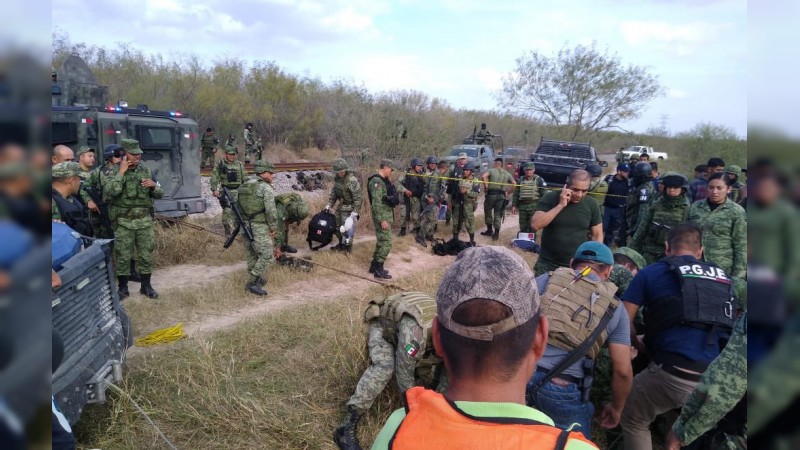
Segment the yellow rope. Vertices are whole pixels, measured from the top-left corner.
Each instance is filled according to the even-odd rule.
[[[147,335],[136,339],[135,344],[142,347],[151,346],[173,342],[186,337],[186,335],[183,330],[183,323],[178,323],[177,325],[170,327],[161,329],[154,331]]]
[[[405,173],[406,176],[414,176],[424,178],[431,178],[435,179],[461,181],[465,178],[458,178],[442,176],[437,176],[424,174],[410,173]],[[486,184],[511,187],[516,189],[521,186],[518,184],[513,184],[487,181]],[[595,192],[588,192],[587,195],[615,197],[626,198],[628,197],[624,195],[610,194],[604,194]],[[562,189],[562,187],[555,187],[545,186],[541,189],[557,191]],[[472,181],[476,183],[484,183],[483,179],[475,178]]]

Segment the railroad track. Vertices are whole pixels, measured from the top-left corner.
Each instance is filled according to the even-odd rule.
[[[280,163],[273,163],[277,172],[301,171],[324,170],[332,170],[332,163],[323,161],[314,161],[312,162],[302,162]],[[212,168],[201,168],[201,176],[211,176]],[[253,173],[253,164],[248,162],[245,166],[247,173]]]

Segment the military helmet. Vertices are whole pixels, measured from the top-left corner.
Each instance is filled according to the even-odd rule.
[[[423,164],[421,159],[419,158],[413,158],[410,163],[410,167],[413,168],[417,166],[422,166]]]
[[[235,146],[227,146],[225,149],[225,153],[228,154],[236,154],[238,150],[237,149]]]
[[[472,171],[473,173],[481,171],[480,170],[480,163],[476,162],[468,162],[464,167],[463,169]]]
[[[724,172],[736,175],[737,177],[741,176],[743,172],[741,167],[737,165],[730,165],[725,168]]]
[[[585,170],[593,177],[600,177],[602,174],[602,167],[596,164],[590,164],[585,167]]]
[[[117,144],[110,144],[105,147],[103,152],[104,160],[107,160],[113,157],[121,157],[124,152],[123,148]]]
[[[652,166],[647,162],[638,162],[634,167],[632,173],[633,177],[639,176],[652,175]]]
[[[628,247],[620,247],[613,251],[613,255],[622,255],[630,259],[637,267],[640,270],[647,266],[646,262],[642,255],[632,249]]]
[[[262,160],[255,161],[253,169],[254,173],[259,174],[266,172],[275,173],[275,169],[273,164],[271,162]]]
[[[689,187],[689,182],[687,177],[682,174],[674,172],[668,172],[661,177],[661,182],[665,188],[668,187],[678,187],[686,189],[690,188]]]
[[[345,171],[349,169],[348,164],[346,160],[342,158],[337,158],[339,159],[334,160],[332,166],[333,171],[336,172]]]
[[[426,164],[438,164],[438,158],[435,156],[428,156],[426,160]]]

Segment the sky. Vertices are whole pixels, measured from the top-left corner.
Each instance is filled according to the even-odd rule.
[[[748,36],[770,24],[748,26],[748,6],[745,0],[615,0],[569,1],[507,0],[493,2],[469,0],[168,0],[52,0],[53,28],[68,35],[71,42],[110,47],[125,43],[149,53],[168,55],[194,54],[209,62],[230,57],[251,61],[273,61],[290,72],[327,81],[345,79],[375,92],[404,89],[415,90],[443,99],[456,108],[491,110],[499,108],[494,94],[502,87],[502,77],[514,69],[516,59],[531,50],[550,55],[562,48],[593,44],[616,54],[624,64],[642,66],[658,77],[666,93],[648,104],[640,118],[620,126],[638,133],[663,124],[672,132],[685,131],[702,122],[724,125],[745,137],[748,117],[748,63],[758,56],[748,55]]]

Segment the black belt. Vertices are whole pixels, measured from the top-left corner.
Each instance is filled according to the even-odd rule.
[[[684,380],[694,382],[699,382],[702,374],[697,374],[686,372],[674,366],[669,365],[665,364],[662,364],[658,367],[665,372],[672,375]]]
[[[582,379],[571,375],[566,374],[562,373],[554,377],[552,379],[561,379],[575,384],[580,386]],[[548,369],[538,368],[535,370],[544,374],[545,375],[549,374],[550,372]]]
[[[502,190],[490,189],[487,191],[487,195],[500,195],[504,194],[504,191]]]
[[[604,204],[603,206],[606,208],[614,208],[612,209],[622,208],[625,206],[623,205],[612,205]]]

